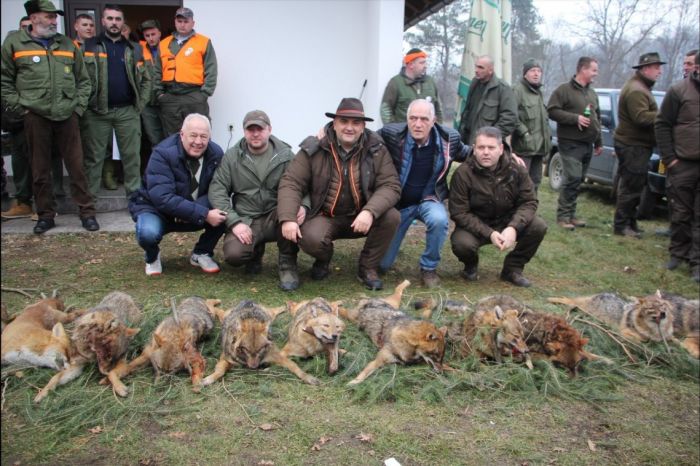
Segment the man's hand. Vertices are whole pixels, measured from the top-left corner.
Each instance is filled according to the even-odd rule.
[[[514,246],[517,235],[517,231],[512,227],[507,227],[501,232],[495,231],[491,233],[490,239],[493,245],[497,247],[501,251],[506,250]]]
[[[209,210],[205,220],[210,225],[215,227],[218,226],[226,220],[227,214],[225,211],[218,209]]]
[[[583,128],[588,128],[586,127],[590,126],[591,122],[590,118],[586,117],[582,115],[578,115],[578,126],[579,130],[583,131]]]
[[[239,222],[232,227],[231,231],[242,244],[248,245],[252,244],[253,240],[253,233],[250,227],[246,224],[242,222]]]
[[[523,159],[520,157],[514,152],[513,153],[512,151],[511,156],[516,162],[519,165],[526,168],[526,165]]]
[[[351,226],[354,232],[366,235],[370,229],[373,223],[373,217],[371,213],[366,210],[362,210],[356,217]]]
[[[295,243],[297,243],[302,237],[298,223],[291,221],[287,221],[282,224],[281,230],[284,238]]]
[[[601,155],[603,150],[603,147],[601,146],[594,148],[594,155],[597,156]]]
[[[304,206],[300,206],[298,211],[297,214],[297,223],[298,225],[302,225],[304,223],[306,215],[306,209]]]
[[[668,164],[667,169],[669,169],[677,164],[679,159],[676,158]]]

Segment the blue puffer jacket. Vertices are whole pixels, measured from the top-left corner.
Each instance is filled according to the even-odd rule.
[[[215,170],[219,165],[223,156],[223,152],[220,146],[210,140],[206,151],[202,158],[203,162],[199,183],[198,199],[193,200],[190,190],[190,181],[191,175],[185,159],[185,154],[179,134],[173,134],[154,147],[144,175],[142,187],[132,195],[129,204],[129,211],[135,222],[138,215],[145,212],[155,213],[168,220],[178,220],[197,225],[203,226],[208,212],[212,208],[208,198],[208,189]]]
[[[461,162],[465,160],[470,152],[470,146],[466,145],[461,142],[459,133],[455,130],[436,123],[431,132],[431,138],[435,137],[436,131],[439,137],[437,144],[442,153],[440,158],[435,158],[433,166],[433,172],[424,192],[424,200],[432,199],[442,201],[448,198],[448,188],[446,180],[452,161]],[[381,128],[378,133],[382,138],[392,157],[393,162],[398,174],[402,189],[407,179],[411,168],[415,145],[413,138],[407,139],[408,129],[407,123],[390,123]]]

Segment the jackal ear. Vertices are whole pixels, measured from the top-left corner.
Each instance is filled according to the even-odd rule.
[[[127,337],[132,337],[137,334],[140,330],[140,328],[126,328],[125,333]]]
[[[306,326],[302,328],[303,331],[307,333],[315,336],[315,334],[312,328]]]
[[[66,336],[65,330],[62,324],[63,323],[58,322],[53,326],[52,331],[52,335],[57,338],[61,339],[66,338],[67,334]]]
[[[342,306],[343,302],[342,300],[337,300],[339,301],[334,301],[329,303],[333,312],[336,316],[339,316],[339,308]]]
[[[496,317],[498,320],[502,320],[503,318],[503,311],[501,307],[497,305],[498,306],[495,306],[494,310]]]
[[[159,335],[155,333],[154,332],[153,337],[157,346],[160,347],[164,345],[165,341],[162,336]]]
[[[449,330],[447,326],[443,326],[443,327],[438,328],[438,331],[443,334],[443,338],[447,336],[448,330]]]
[[[660,289],[657,289],[655,294],[657,298],[663,298],[662,294]]]

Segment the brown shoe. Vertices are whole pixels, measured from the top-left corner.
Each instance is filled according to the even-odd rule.
[[[567,220],[557,220],[557,225],[563,229],[570,231],[571,231],[575,230],[576,226],[571,221]]]
[[[15,202],[9,210],[1,212],[1,217],[7,219],[25,218],[30,217],[33,213],[32,208],[30,205],[18,202]]]
[[[576,218],[572,218],[570,222],[572,224],[576,227],[584,227],[588,224],[587,223],[585,220]]]
[[[383,287],[383,283],[375,269],[360,269],[357,276],[358,280],[362,282],[368,289],[373,290],[381,290]]]
[[[614,230],[614,234],[616,235],[628,237],[637,239],[641,238],[641,234],[628,226],[621,230]]]
[[[421,269],[421,277],[423,285],[427,288],[437,288],[440,284],[440,280],[435,270],[431,270]]]

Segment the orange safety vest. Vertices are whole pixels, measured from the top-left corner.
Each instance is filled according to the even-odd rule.
[[[142,46],[144,61],[147,61],[152,62],[153,60],[152,54],[150,49],[146,41],[142,40],[143,41],[139,41],[140,45]]]
[[[172,35],[163,40],[159,44],[162,68],[162,82],[173,82],[191,84],[200,86],[204,84],[204,56],[209,42],[209,38],[203,35],[197,33],[187,40],[175,56],[170,49],[170,44],[174,38]]]

